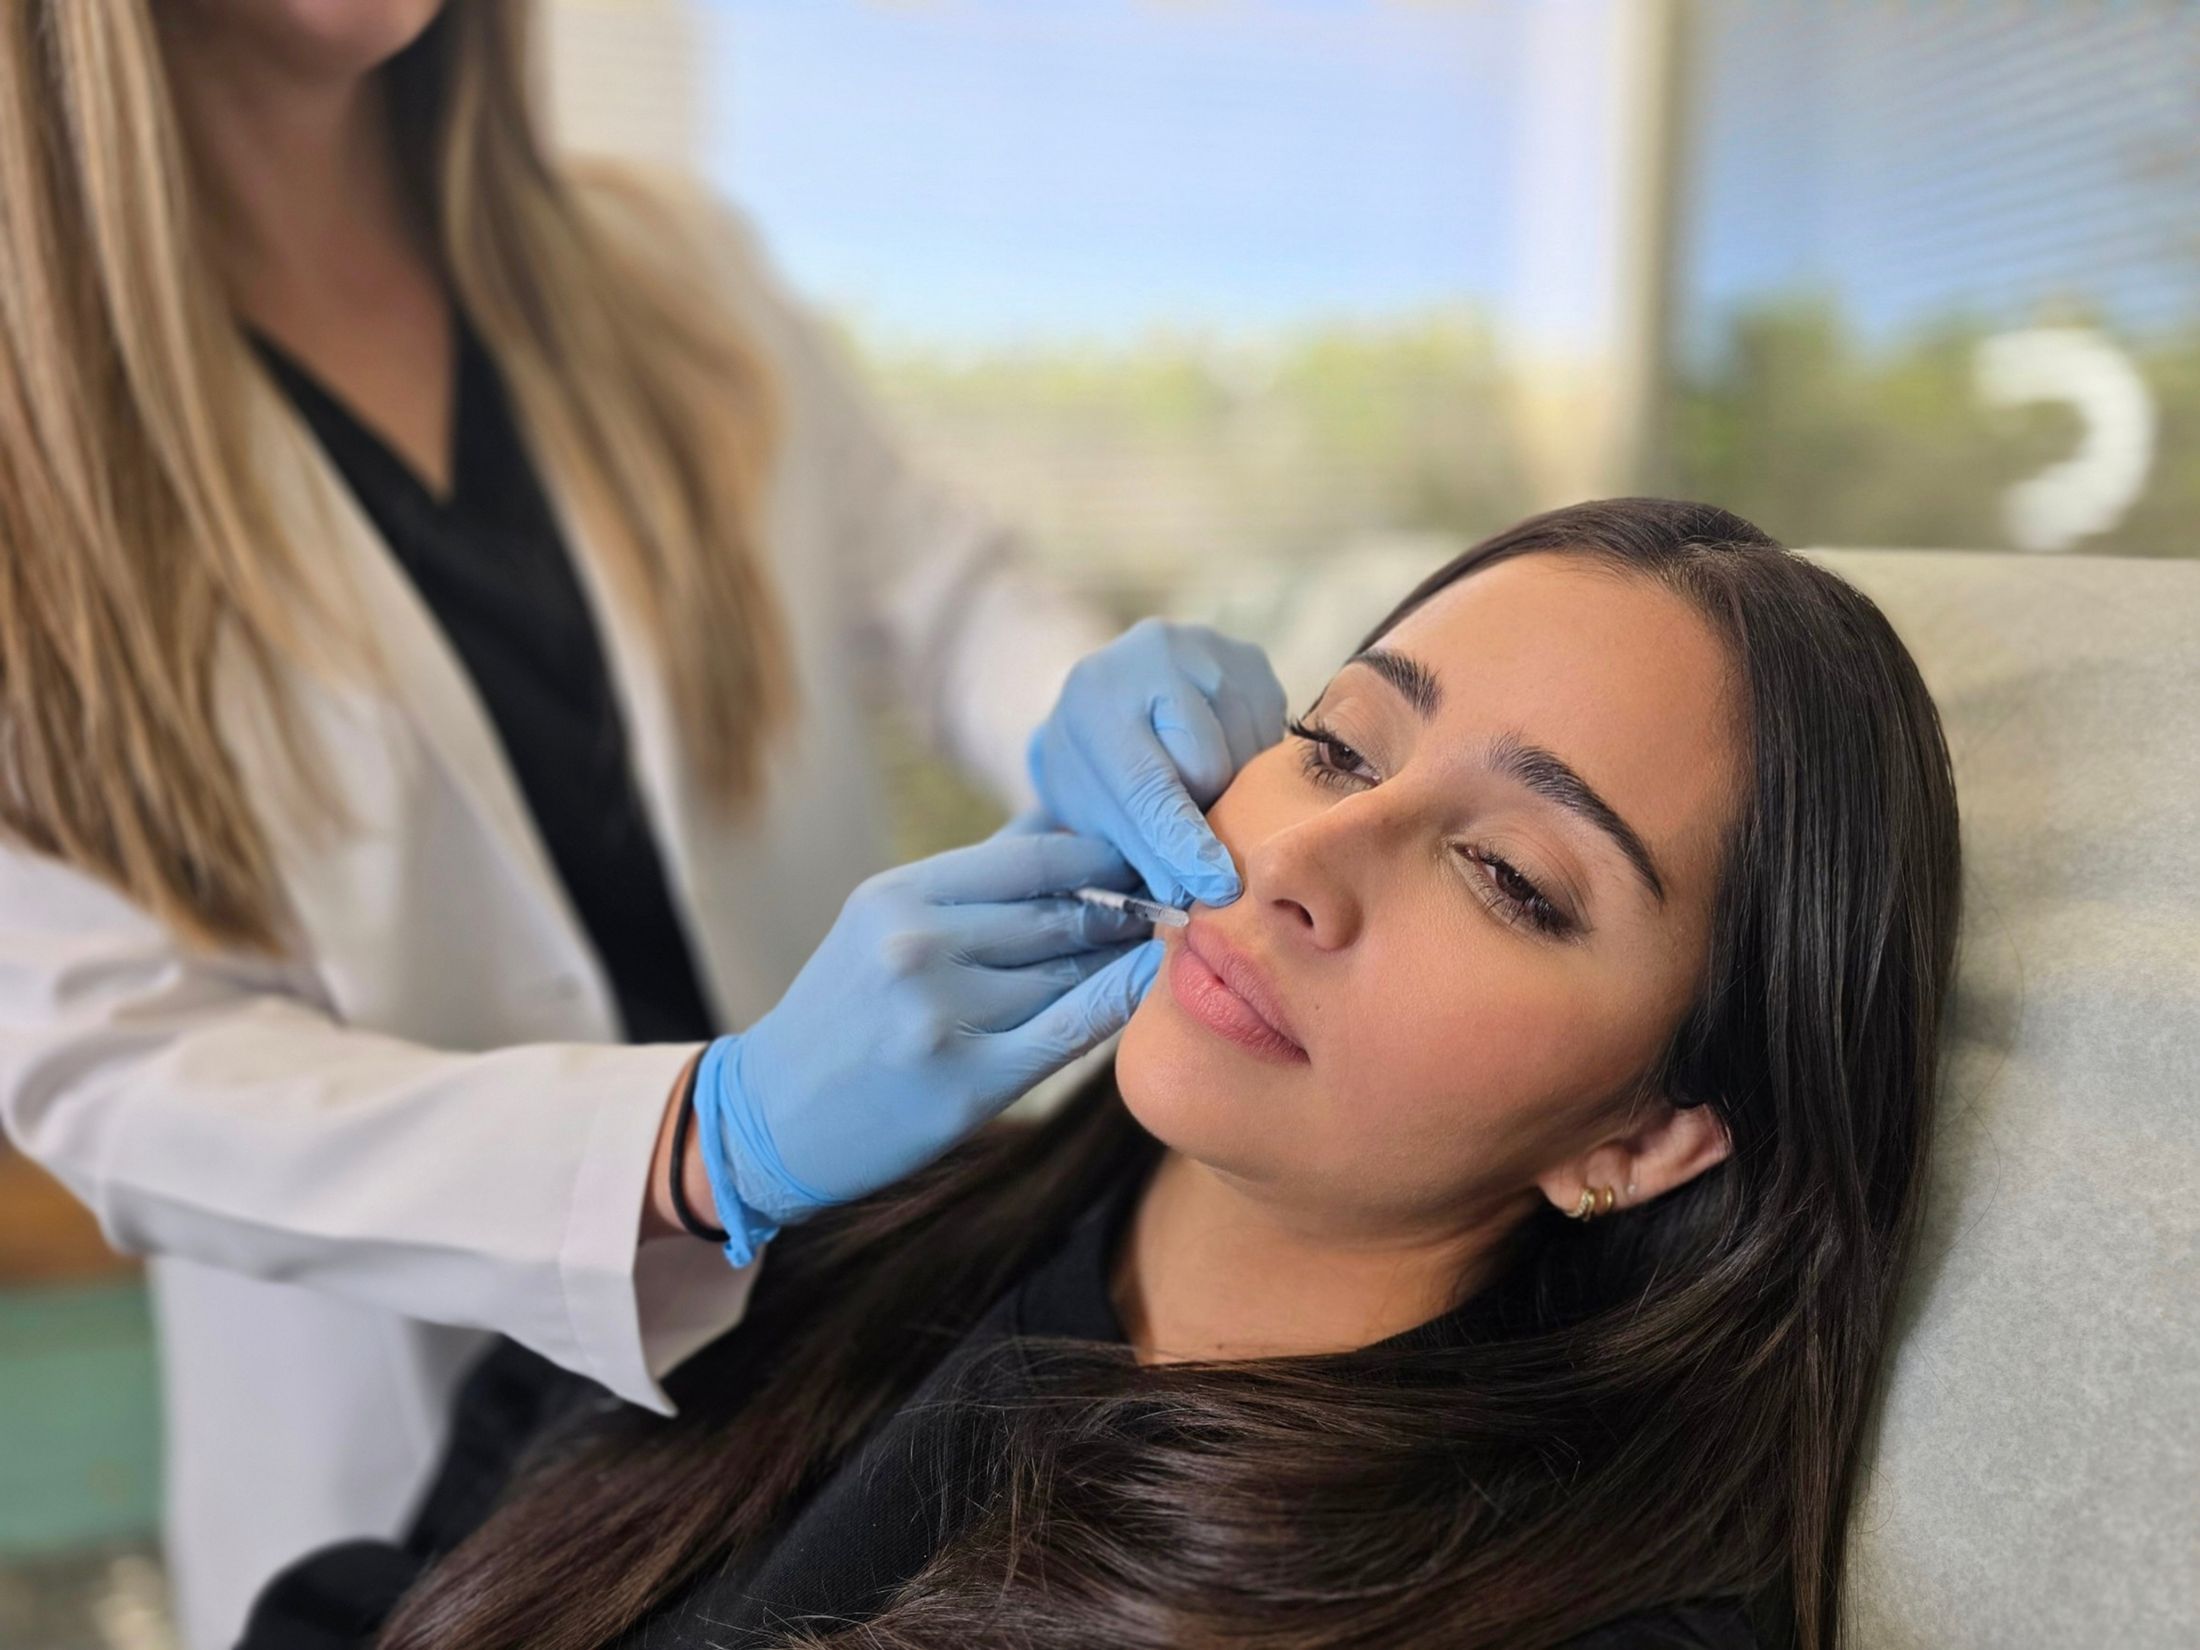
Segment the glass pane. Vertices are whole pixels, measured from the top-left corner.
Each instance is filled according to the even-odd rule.
[[[1678,186],[1684,209],[1668,453],[1672,486],[1729,504],[1794,543],[1986,546],[2192,555],[2200,490],[2200,6],[1830,5],[1707,0],[1696,7],[1685,103],[1693,129]]]
[[[1244,579],[1268,581],[1370,528],[1478,531],[1516,516],[1525,502],[1503,414],[1488,302],[1507,275],[1505,237],[1490,228],[1510,158],[1517,8],[1366,1],[1193,6],[1094,0],[1036,6],[991,0],[934,6],[720,0],[709,103],[718,113],[711,174],[754,213],[796,286],[842,324],[922,459],[1014,519],[1064,579],[1131,613]]]

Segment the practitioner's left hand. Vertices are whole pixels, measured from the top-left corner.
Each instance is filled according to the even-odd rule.
[[[1227,904],[1242,892],[1236,867],[1200,811],[1220,794],[1247,760],[1282,737],[1286,695],[1261,649],[1206,628],[1148,618],[1074,665],[1050,718],[1033,734],[1026,753],[1029,771],[1047,813],[1069,829],[1108,840],[1162,902]]]

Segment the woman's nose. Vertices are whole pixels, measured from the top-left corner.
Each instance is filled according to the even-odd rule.
[[[1341,949],[1353,943],[1365,920],[1368,897],[1367,881],[1380,864],[1377,836],[1383,825],[1368,808],[1351,817],[1354,799],[1334,804],[1271,833],[1239,852],[1246,897],[1289,937],[1325,950]]]

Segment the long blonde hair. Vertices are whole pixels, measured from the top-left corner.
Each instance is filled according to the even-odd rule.
[[[197,946],[279,950],[283,907],[272,850],[216,725],[215,643],[229,627],[272,698],[288,755],[328,815],[335,802],[277,689],[283,663],[380,668],[275,521],[255,471],[245,412],[254,366],[222,287],[147,0],[16,0],[0,9],[0,833],[98,876]],[[529,0],[466,0],[384,68],[407,186],[422,200],[457,300],[498,358],[539,451],[564,472],[606,555],[612,585],[658,639],[685,748],[703,793],[737,806],[760,791],[767,746],[795,712],[792,664],[760,537],[776,422],[772,388],[759,357],[670,233],[635,247],[603,232],[539,139],[526,89]]]

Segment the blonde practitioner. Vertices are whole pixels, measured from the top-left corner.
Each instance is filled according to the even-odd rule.
[[[1228,901],[1238,876],[1198,812],[1282,728],[1282,696],[1258,651],[1195,628],[1146,625],[1121,638],[1026,572],[1011,536],[907,466],[738,213],[687,186],[567,166],[542,143],[529,108],[529,5],[517,0],[14,0],[0,9],[0,1109],[10,1140],[70,1185],[118,1247],[147,1256],[163,1342],[170,1556],[189,1642],[227,1647],[265,1577],[319,1542],[396,1535],[425,1492],[458,1378],[498,1335],[648,1411],[670,1412],[665,1375],[741,1319],[776,1231],[916,1169],[1127,1016],[1159,958],[1144,929],[1065,897],[1075,885]],[[1014,809],[1046,805],[954,865],[885,882],[866,708],[882,698]],[[883,993],[860,971],[819,970],[797,1005],[782,996],[823,936],[889,920],[956,954]],[[810,1023],[911,1052],[885,1076],[830,1066]],[[795,1056],[735,1062],[738,1030]]]

